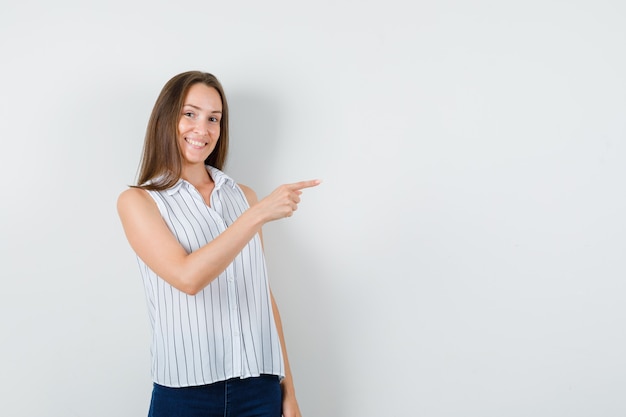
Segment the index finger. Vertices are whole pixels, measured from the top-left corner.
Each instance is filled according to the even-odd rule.
[[[294,183],[288,185],[288,188],[295,191],[295,190],[299,190],[301,189],[314,187],[320,184],[321,182],[322,181],[317,179],[315,180],[302,181]]]

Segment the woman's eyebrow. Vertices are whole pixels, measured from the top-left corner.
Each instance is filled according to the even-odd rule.
[[[203,110],[202,108],[192,104],[184,104],[183,107],[190,107],[192,108],[200,111]],[[213,113],[220,113],[221,115],[222,111],[220,110],[214,110],[210,112]]]

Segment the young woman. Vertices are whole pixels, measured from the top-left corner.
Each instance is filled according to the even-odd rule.
[[[137,186],[125,190],[118,198],[118,210],[128,241],[137,255],[146,293],[152,330],[152,363],[153,389],[149,417],[216,416],[300,417],[284,341],[280,316],[268,283],[261,239],[261,228],[267,222],[291,216],[297,208],[302,189],[319,185],[317,180],[282,185],[262,200],[258,200],[253,190],[237,183],[221,171],[228,152],[228,106],[221,84],[212,74],[192,71],[179,74],[168,81],[158,97],[148,124]]]

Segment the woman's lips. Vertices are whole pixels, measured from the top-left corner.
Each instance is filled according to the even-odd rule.
[[[185,138],[185,141],[191,145],[199,148],[206,146],[208,144],[205,142],[197,141],[189,138]]]

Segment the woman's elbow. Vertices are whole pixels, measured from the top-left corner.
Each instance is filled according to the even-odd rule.
[[[199,293],[215,279],[206,275],[206,271],[203,273],[197,271],[195,272],[190,272],[184,273],[179,275],[175,283],[172,283],[173,286],[180,291],[188,295],[193,296],[197,295]]]
[[[206,267],[202,268],[198,268],[192,265],[186,265],[182,263],[179,268],[173,269],[169,271],[169,279],[165,277],[163,278],[171,285],[178,290],[191,296],[197,295],[200,292],[214,280],[216,274],[212,273],[212,271],[207,271]]]
[[[205,286],[201,285],[197,282],[193,280],[182,279],[175,284],[173,286],[180,291],[186,294],[191,296],[195,296],[205,288]]]

